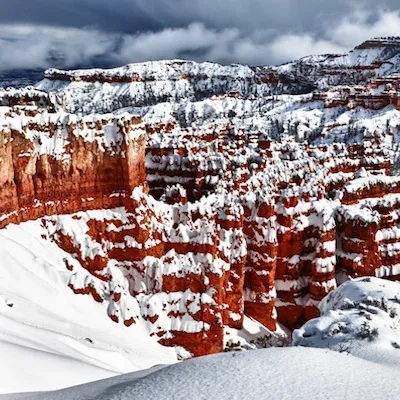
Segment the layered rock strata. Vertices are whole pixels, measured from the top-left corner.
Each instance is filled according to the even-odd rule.
[[[11,222],[15,223],[38,218],[45,215],[72,213],[81,210],[106,208],[121,205],[121,196],[129,195],[134,188],[146,183],[144,160],[146,137],[144,126],[137,117],[117,117],[109,115],[79,118],[73,115],[42,112],[35,115],[31,110],[9,110],[2,121],[0,139],[0,228]]]

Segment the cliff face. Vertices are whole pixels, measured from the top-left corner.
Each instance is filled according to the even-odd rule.
[[[398,227],[400,202],[398,194],[400,190],[398,178],[384,179],[377,177],[366,176],[355,180],[344,188],[351,194],[346,197],[351,199],[352,205],[346,205],[338,209],[338,235],[340,247],[338,254],[338,267],[354,276],[375,276],[397,280],[400,274],[399,262],[400,260]]]
[[[131,193],[132,189],[146,182],[144,158],[146,136],[144,128],[137,117],[119,118],[112,116],[78,118],[72,115],[45,113],[33,114],[27,110],[18,112],[10,111],[5,117],[1,128],[0,145],[0,228],[11,222],[20,222],[37,218],[44,215],[63,214],[89,209],[104,208],[121,205],[121,196]]]
[[[189,61],[172,60],[137,64],[131,64],[124,67],[107,70],[88,70],[66,71],[50,69],[45,72],[45,79],[38,84],[38,88],[48,91],[58,92],[60,99],[68,111],[74,113],[92,113],[97,112],[104,113],[116,111],[124,107],[143,107],[169,101],[185,100],[196,101],[228,93],[233,93],[242,97],[265,96],[276,94],[285,91],[292,93],[305,93],[312,90],[313,86],[309,84],[304,84],[290,77],[280,78],[282,74],[261,68],[253,68],[242,65],[225,66],[211,63],[197,63]],[[109,85],[107,91],[99,83]],[[93,96],[96,91],[99,96]]]

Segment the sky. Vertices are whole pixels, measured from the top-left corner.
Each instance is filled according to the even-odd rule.
[[[197,61],[211,61],[225,64],[240,63],[255,65],[276,65],[311,54],[342,53],[372,37],[400,35],[400,0],[159,0],[1,0],[0,17],[0,70],[23,68],[46,68],[51,67],[72,68],[93,66],[106,67],[159,59],[191,59]]]

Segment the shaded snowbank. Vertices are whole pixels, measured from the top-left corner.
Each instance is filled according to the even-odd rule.
[[[154,372],[135,373],[56,392],[43,393],[22,397],[26,400],[90,400],[166,399],[210,399],[215,398],[220,400],[245,399],[249,400],[274,399],[286,400],[323,398],[327,400],[351,398],[352,399],[396,399],[400,390],[400,383],[398,379],[398,369],[380,365],[345,354],[340,354],[329,350],[298,348],[272,348],[264,350],[228,353],[203,357],[176,364]],[[2,400],[20,399],[20,396],[1,396]]]

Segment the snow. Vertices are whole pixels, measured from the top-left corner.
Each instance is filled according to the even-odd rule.
[[[273,332],[268,329],[257,321],[245,315],[243,319],[243,325],[241,329],[237,329],[228,327],[225,327],[224,334],[224,347],[225,351],[250,350],[261,348],[265,348],[277,346],[282,347],[290,343],[290,332],[284,327],[277,323],[277,329]]]
[[[228,76],[237,76],[244,79],[253,77],[254,73],[248,66],[234,64],[226,66],[208,62],[200,63],[184,60],[163,60],[161,61],[153,61],[141,63],[131,64],[121,67],[110,69],[93,69],[65,71],[54,69],[47,69],[44,76],[59,75],[64,75],[77,79],[87,76],[99,75],[100,74],[106,77],[118,77],[137,78],[147,80],[153,79],[158,80],[180,80],[184,74]]]
[[[383,186],[390,186],[394,187],[394,185],[400,183],[400,177],[387,176],[383,175],[377,176],[367,176],[354,179],[349,182],[344,186],[344,190],[349,193],[355,193],[363,189],[368,188],[372,186],[381,184]]]
[[[338,212],[339,218],[343,218],[345,221],[352,220],[357,220],[365,224],[379,223],[380,219],[380,214],[376,211],[373,210],[367,206],[356,204],[358,205],[345,206],[339,207]]]
[[[400,323],[400,286],[397,282],[393,282],[373,277],[364,277],[345,282],[325,297],[319,306],[322,315],[318,318],[309,321],[299,329],[293,332],[293,345],[299,346],[327,348],[341,352],[348,353],[361,358],[379,363],[393,365],[400,368]]]
[[[24,151],[28,146],[22,148],[19,157],[30,157],[48,154],[57,159],[65,160],[71,158],[66,147],[71,143],[72,135],[90,143],[97,143],[99,150],[113,155],[120,153],[122,143],[136,140],[145,134],[144,126],[137,121],[132,126],[126,133],[122,133],[122,126],[131,120],[133,116],[122,112],[118,116],[111,114],[95,114],[81,118],[60,110],[56,113],[52,113],[47,110],[35,108],[32,116],[29,112],[29,106],[22,111],[7,107],[0,107],[0,118],[1,136],[6,137],[12,131],[16,131],[32,143],[32,147],[28,152]]]
[[[395,276],[400,275],[400,264],[393,264],[395,265],[383,266],[382,266],[375,270],[375,273],[376,277],[382,278]]]
[[[0,336],[0,351],[1,355],[0,372],[1,376],[0,381],[0,393],[10,393],[20,391],[31,391],[52,390],[66,387],[106,378],[118,375],[115,372],[103,369],[87,363],[61,355],[45,351],[37,350],[29,346],[29,337],[27,337],[24,344],[14,344],[6,342],[2,333]]]
[[[151,105],[169,98],[173,100],[189,98],[195,99],[195,92],[203,93],[201,97],[224,94],[233,90],[237,90],[244,95],[257,92],[261,95],[270,94],[272,87],[268,84],[257,84],[255,72],[249,66],[235,65],[227,66],[211,63],[198,63],[189,61],[173,60],[163,60],[165,61],[148,62],[137,64],[131,64],[121,67],[108,70],[80,70],[74,71],[48,70],[45,74],[47,78],[37,84],[38,89],[57,93],[69,112],[80,113],[111,112],[128,107],[142,107]],[[103,83],[85,81],[85,77],[98,79],[100,75]],[[104,82],[113,78],[123,80],[111,83]],[[58,80],[52,77],[63,78]]]
[[[300,73],[301,78],[308,80],[314,83],[321,89],[325,88],[332,85],[342,85],[345,83],[354,83],[354,81],[361,83],[368,77],[381,76],[392,74],[399,72],[399,40],[398,39],[391,41],[384,39],[378,39],[374,41],[369,41],[372,46],[358,46],[353,50],[346,54],[332,55],[308,56],[296,61],[274,68],[277,72],[293,74]],[[331,70],[337,74],[323,74],[324,70]],[[365,70],[355,69],[353,67],[365,67],[369,68]],[[379,62],[383,62],[382,66]]]
[[[147,327],[140,321],[128,328],[121,324],[114,323],[107,315],[107,305],[98,303],[88,296],[76,296],[68,286],[69,277],[72,273],[65,268],[65,259],[72,257],[53,244],[41,238],[39,224],[34,221],[25,223],[19,226],[11,225],[0,231],[0,349],[2,356],[0,360],[0,392],[7,392],[56,389],[71,385],[150,367],[155,364],[176,362],[176,355],[173,349],[163,347],[149,337]]]
[[[273,348],[246,352],[232,352],[193,359],[161,369],[154,369],[88,384],[56,392],[21,395],[26,400],[87,400],[92,399],[113,400],[144,399],[148,400],[171,399],[177,400],[184,399],[202,400],[215,399],[224,400],[241,399],[252,400],[269,399],[274,400],[313,399],[322,397],[327,400],[339,400],[346,399],[363,400],[397,399],[400,388],[400,383],[398,379],[398,369],[359,359],[350,355],[336,353],[325,349],[287,348]],[[13,395],[0,397],[3,400],[17,399],[22,397]]]

